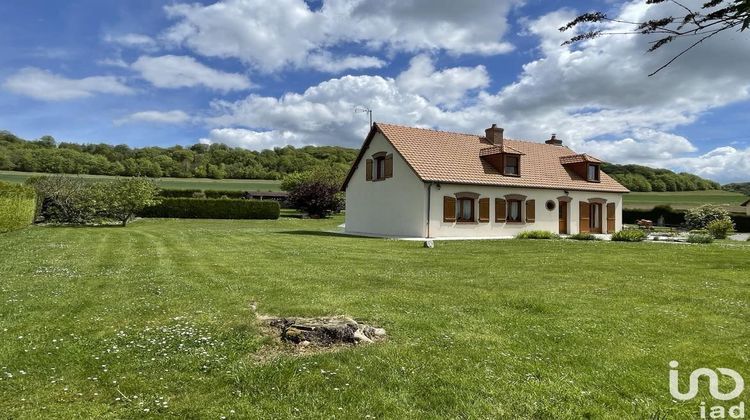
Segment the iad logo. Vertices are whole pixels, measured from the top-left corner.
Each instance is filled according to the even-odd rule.
[[[702,375],[708,378],[708,386],[710,395],[717,400],[724,401],[728,401],[736,398],[741,395],[744,390],[744,381],[741,375],[737,372],[731,369],[725,368],[717,368],[715,371],[707,368],[700,368],[695,370],[690,374],[688,391],[684,393],[680,392],[678,380],[679,374],[677,370],[679,363],[676,361],[670,361],[669,384],[670,393],[675,399],[683,401],[691,400],[697,396],[699,389],[699,380]],[[720,405],[709,407],[708,414],[705,402],[701,402],[700,407],[700,412],[701,418],[709,418],[716,419],[727,418],[727,414],[732,418],[744,418],[744,402],[726,409]],[[731,392],[726,393],[719,391],[719,377],[716,371],[723,375],[727,376],[733,380],[735,385]]]

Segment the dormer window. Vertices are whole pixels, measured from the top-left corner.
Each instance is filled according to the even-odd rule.
[[[595,164],[588,164],[587,167],[587,180],[591,182],[599,182],[600,180],[600,172],[599,165]]]
[[[520,157],[516,155],[512,155],[507,154],[504,156],[503,175],[518,176],[520,175]]]

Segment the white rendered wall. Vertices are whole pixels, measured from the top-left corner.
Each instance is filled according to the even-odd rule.
[[[345,232],[405,237],[424,237],[426,221],[426,187],[404,160],[380,133],[376,133],[347,186],[346,195]],[[379,152],[393,153],[393,177],[380,181],[366,181],[366,159],[370,159],[372,155]]]

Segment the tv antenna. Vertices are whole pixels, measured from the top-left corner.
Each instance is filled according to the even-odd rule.
[[[368,113],[369,117],[369,125],[371,129],[372,127],[372,110],[366,107],[362,106],[358,106],[354,108],[354,112],[357,113]]]

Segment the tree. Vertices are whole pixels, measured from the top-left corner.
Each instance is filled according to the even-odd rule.
[[[124,226],[133,218],[135,214],[147,206],[158,204],[158,189],[156,185],[152,180],[145,178],[125,178],[104,182],[98,183],[96,195],[98,202],[102,203],[102,207],[101,214],[107,218],[117,220]]]
[[[292,207],[307,213],[312,217],[325,217],[333,213],[340,212],[344,206],[344,196],[340,190],[346,173],[339,169],[335,169],[319,166],[305,172],[290,174],[282,181],[281,188],[289,193],[288,201]]]
[[[699,45],[704,41],[722,32],[732,29],[744,31],[750,27],[750,0],[707,0],[699,9],[691,8],[676,0],[645,0],[646,4],[670,3],[678,8],[681,12],[675,15],[668,15],[661,18],[638,22],[625,21],[609,17],[601,12],[591,12],[580,15],[559,29],[565,31],[584,25],[615,23],[632,25],[632,29],[627,31],[610,31],[598,28],[577,35],[562,43],[567,45],[608,35],[625,35],[629,34],[656,35],[647,51],[652,52],[678,39],[688,39],[692,41],[676,55],[654,71],[648,75],[652,76],[667,67],[683,55]]]

